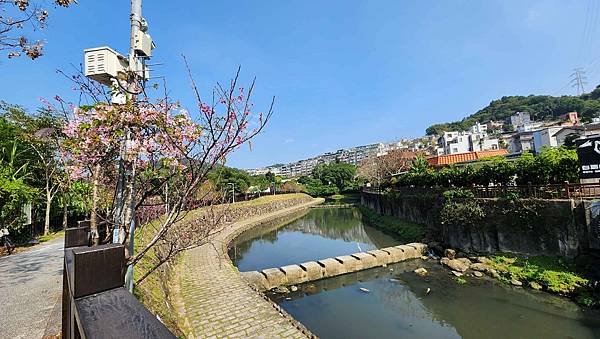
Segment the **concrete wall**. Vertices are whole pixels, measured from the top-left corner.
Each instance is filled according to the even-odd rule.
[[[411,259],[419,258],[427,252],[427,245],[419,243],[412,243],[404,245],[357,253],[298,264],[281,267],[241,273],[244,278],[258,289],[262,291],[271,289],[280,286],[288,286],[354,272],[358,271]]]
[[[540,254],[559,255],[574,257],[581,253],[587,252],[591,244],[600,243],[594,236],[590,236],[589,227],[586,217],[586,209],[583,202],[572,200],[536,200],[536,211],[520,210],[517,203],[515,207],[494,199],[481,199],[477,202],[486,210],[486,218],[481,224],[471,227],[464,225],[443,225],[439,220],[439,213],[443,206],[443,200],[434,194],[428,197],[384,195],[368,193],[362,193],[361,200],[364,205],[380,213],[395,216],[408,221],[422,223],[428,226],[428,241],[437,241],[447,247],[458,248],[466,251],[489,252],[512,252],[536,255]]]

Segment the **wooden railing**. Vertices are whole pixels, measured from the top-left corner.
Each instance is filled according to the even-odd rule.
[[[90,239],[88,227],[67,228],[65,235],[62,308],[63,313],[62,322],[62,338],[72,339],[89,338],[176,338],[173,334],[129,292],[124,287],[125,256],[124,246],[120,244],[112,244],[89,247]]]
[[[534,185],[518,186],[483,186],[465,187],[461,188],[471,190],[476,198],[497,198],[506,197],[512,194],[519,198],[559,199],[589,199],[600,198],[600,184],[590,184],[566,183],[564,184]],[[459,188],[433,186],[435,187],[402,187],[382,189],[376,187],[364,188],[363,191],[369,193],[380,193],[386,191],[392,191],[406,196],[417,195],[441,195],[445,191]]]

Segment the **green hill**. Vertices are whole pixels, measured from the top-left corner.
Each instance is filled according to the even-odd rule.
[[[439,134],[441,132],[455,130],[466,130],[477,122],[484,123],[491,120],[498,121],[506,121],[512,115],[520,111],[530,113],[533,120],[538,121],[555,119],[568,112],[577,111],[580,117],[583,121],[590,121],[591,118],[600,116],[600,85],[593,92],[578,96],[563,96],[557,97],[540,95],[520,96],[505,96],[498,100],[494,100],[487,106],[475,113],[459,121],[431,125],[426,130],[427,135]]]

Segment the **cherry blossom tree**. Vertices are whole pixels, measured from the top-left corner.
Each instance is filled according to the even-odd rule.
[[[96,237],[99,217],[108,225],[108,235],[118,229],[119,242],[126,245],[126,255],[130,264],[134,265],[156,245],[160,244],[160,250],[152,251],[159,257],[157,267],[181,252],[203,244],[210,235],[217,231],[226,215],[206,208],[203,214],[184,219],[189,210],[221,202],[211,190],[206,190],[208,175],[215,166],[224,164],[228,155],[260,133],[272,115],[274,98],[265,113],[253,114],[254,79],[247,90],[238,84],[240,68],[228,86],[215,85],[208,101],[203,100],[188,67],[188,71],[197,105],[192,113],[167,96],[153,100],[145,95],[144,86],[139,86],[138,94],[122,105],[99,102],[89,106],[74,106],[68,124],[62,129],[67,138],[64,148],[68,155],[72,176],[88,177],[92,183],[92,208],[91,223],[92,235]],[[136,219],[153,220],[147,224],[154,228],[153,235],[136,253],[132,252],[132,233]],[[90,96],[101,97],[104,92],[98,87],[81,78],[73,77],[78,89]],[[105,213],[100,213],[98,207],[98,193],[102,189],[112,192],[113,198]],[[97,242],[108,242],[108,237]],[[125,84],[129,90],[135,87]]]
[[[415,152],[404,151],[400,150],[391,150],[386,154],[378,156],[374,155],[367,158],[360,163],[357,168],[357,174],[358,176],[374,182],[378,186],[386,179],[397,173],[408,170],[410,167],[413,160],[416,156]]]
[[[20,0],[0,0],[0,51],[7,51],[9,58],[20,56],[24,54],[34,60],[43,54],[43,42],[39,40],[31,41],[28,35],[45,28],[49,14],[49,10],[43,6],[48,4],[42,1]],[[54,0],[50,2],[56,7],[68,7],[77,1],[71,0]]]

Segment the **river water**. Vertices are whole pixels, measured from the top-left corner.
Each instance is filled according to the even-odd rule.
[[[575,338],[600,338],[600,314],[583,310],[569,300],[533,290],[508,286],[487,278],[465,277],[466,283],[460,285],[448,271],[432,260],[419,259],[299,285],[299,291],[288,294],[267,294],[270,298],[321,338]],[[359,246],[363,251],[397,244],[394,238],[366,225],[361,221],[359,212],[353,208],[342,209],[336,208],[327,209],[319,208],[294,216],[294,220],[284,225],[275,223],[242,235],[228,253],[241,271],[263,269],[357,252]],[[430,271],[425,279],[411,272],[420,266]]]

